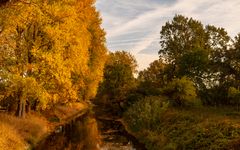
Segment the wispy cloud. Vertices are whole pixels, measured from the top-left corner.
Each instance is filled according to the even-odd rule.
[[[97,0],[97,7],[101,12],[103,19],[103,26],[107,33],[107,43],[110,50],[127,50],[134,54],[138,61],[140,70],[146,67],[149,63],[158,58],[157,53],[159,49],[159,33],[163,24],[167,21],[172,19],[175,14],[181,14],[201,20],[205,24],[212,24],[218,26],[223,27],[233,36],[240,32],[240,21],[238,17],[240,13],[240,0],[202,0],[198,1],[194,0],[120,0]]]

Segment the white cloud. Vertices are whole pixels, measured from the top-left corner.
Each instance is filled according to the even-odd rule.
[[[139,60],[137,61],[141,63],[138,63],[138,69],[141,70],[142,70],[148,67],[151,62],[153,62],[153,61],[158,59],[159,58],[158,55],[154,55],[142,54],[139,54],[135,55],[136,60]]]

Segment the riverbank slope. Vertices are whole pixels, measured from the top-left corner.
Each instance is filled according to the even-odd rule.
[[[32,112],[31,112],[24,118],[18,118],[12,115],[5,113],[0,113],[0,125],[1,129],[0,134],[0,146],[1,150],[24,150],[32,147],[42,140],[55,130],[58,125],[63,124],[68,120],[73,117],[77,114],[88,109],[88,104],[84,103],[75,103],[68,106],[59,105],[53,108],[40,113]]]

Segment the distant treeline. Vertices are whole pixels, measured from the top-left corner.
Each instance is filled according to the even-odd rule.
[[[165,96],[173,106],[188,106],[194,103],[215,106],[229,105],[238,108],[240,95],[240,34],[232,39],[224,28],[208,25],[204,26],[200,21],[180,15],[176,15],[172,21],[168,21],[162,28],[160,35],[159,59],[152,62],[148,68],[138,73],[138,77],[136,80],[134,77],[136,66],[136,60],[131,54],[121,51],[110,54],[110,61],[107,61],[104,76],[104,81],[101,85],[97,98],[107,105],[106,109],[111,109],[118,114],[133,103],[148,96]]]

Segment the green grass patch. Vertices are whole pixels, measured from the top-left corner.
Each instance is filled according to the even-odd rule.
[[[138,131],[135,130],[133,123],[137,123],[129,120],[130,116],[125,116],[125,120],[132,131],[136,133],[137,136],[140,141],[146,144],[147,149],[152,150],[157,150],[161,149],[165,150],[177,150],[206,149],[210,150],[233,149],[236,147],[240,147],[240,117],[239,113],[230,108],[199,107],[195,108],[173,108],[171,107],[158,116],[158,123],[156,126],[156,122],[152,122],[153,125],[144,126],[138,125]],[[134,109],[132,108],[128,110],[128,111],[132,111]],[[132,115],[128,112],[127,115]]]

